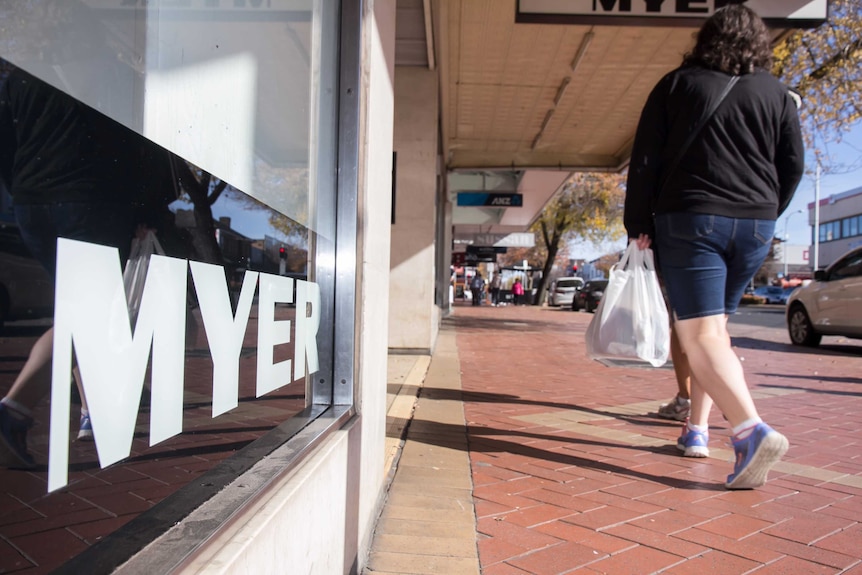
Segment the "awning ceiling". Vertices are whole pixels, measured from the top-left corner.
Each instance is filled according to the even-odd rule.
[[[443,156],[449,172],[509,172],[523,175],[524,171],[621,171],[627,164],[641,108],[656,81],[680,63],[685,52],[692,48],[699,21],[671,27],[516,23],[516,0],[399,0],[396,27],[396,65],[438,66],[441,80],[440,109]],[[542,196],[529,204],[540,209],[559,188],[541,190],[534,188],[529,192]],[[429,45],[425,14],[433,14],[433,41]],[[428,59],[428,47],[433,45],[433,62]],[[460,219],[457,208],[453,217],[457,228]],[[503,222],[487,217],[486,225]],[[533,211],[526,220],[532,220],[539,211]],[[500,213],[526,209],[511,208]]]

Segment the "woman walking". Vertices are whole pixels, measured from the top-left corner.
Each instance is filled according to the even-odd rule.
[[[746,383],[741,364],[732,348],[726,318],[735,311],[745,288],[768,254],[777,217],[787,208],[804,170],[804,152],[796,105],[786,87],[770,74],[771,56],[770,36],[762,20],[744,5],[731,5],[717,11],[700,29],[695,47],[679,68],[666,75],[653,89],[642,112],[635,139],[628,178],[624,221],[629,238],[644,250],[653,243],[675,321],[674,325],[691,368],[691,413],[677,444],[686,452],[705,454],[708,441],[708,419],[713,399],[731,424],[736,463],[725,484],[728,489],[748,489],[764,484],[769,470],[788,449],[788,440],[761,420]]]

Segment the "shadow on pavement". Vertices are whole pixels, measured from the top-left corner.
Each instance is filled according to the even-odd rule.
[[[862,397],[862,392],[857,392],[833,390],[827,390],[815,388],[790,386],[785,386],[762,384],[758,387],[781,389],[797,390],[809,392],[814,394],[858,397]],[[862,380],[849,378],[822,378],[826,381],[835,381],[850,380],[842,382],[849,383],[862,384]],[[818,379],[816,376],[809,379]]]
[[[759,339],[748,337],[732,337],[732,345],[739,348],[756,350],[777,351],[789,353],[817,355],[853,355],[862,357],[862,346],[853,345],[831,344],[823,344],[817,347],[812,347],[796,346],[789,343],[785,343]]]
[[[723,485],[711,482],[703,482],[647,473],[606,462],[594,460],[570,454],[540,448],[512,441],[488,437],[493,435],[531,438],[559,442],[562,449],[567,444],[589,445],[612,448],[622,448],[664,455],[679,455],[674,444],[662,446],[635,446],[552,435],[533,434],[515,430],[507,430],[471,425],[463,426],[418,419],[411,421],[410,439],[414,441],[477,453],[500,453],[520,455],[538,460],[553,462],[568,466],[581,468],[643,480],[679,489],[695,489],[705,491],[726,491]],[[466,430],[466,443],[452,438],[463,436]]]
[[[529,332],[539,332],[558,331],[564,327],[559,323],[540,321],[526,317],[522,318],[509,315],[505,317],[461,317],[455,318],[451,316],[443,319],[444,323],[456,328],[461,333],[467,333],[471,331],[479,331],[490,330],[495,332],[516,330],[520,333]],[[572,333],[585,332],[588,324],[573,324],[564,326],[565,331]]]
[[[529,400],[516,395],[495,393],[464,391],[453,389],[446,389],[430,387],[423,387],[420,392],[421,397],[437,400],[450,400],[462,402],[495,403],[539,406],[562,410],[575,410],[600,416],[613,418],[635,425],[679,427],[681,422],[659,418],[656,413],[647,413],[637,416],[628,416],[581,406],[574,404],[561,403]]]

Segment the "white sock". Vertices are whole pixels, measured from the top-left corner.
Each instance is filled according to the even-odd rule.
[[[8,398],[3,398],[0,402],[9,407],[12,412],[12,415],[17,417],[18,419],[31,418],[32,416],[32,411],[28,408],[16,401]]]
[[[689,422],[688,424],[687,422],[688,429],[693,431],[700,432],[702,433],[707,431],[708,430],[708,426],[701,426],[695,425]]]
[[[89,415],[89,410],[86,408],[81,407],[80,413],[81,417],[85,417]]]
[[[745,421],[736,426],[732,430],[733,436],[737,439],[744,439],[750,435],[756,425],[762,422],[762,418],[756,417]]]

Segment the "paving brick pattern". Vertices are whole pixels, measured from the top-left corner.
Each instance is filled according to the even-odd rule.
[[[248,332],[248,341],[240,360],[239,407],[217,418],[212,419],[212,364],[203,331],[192,332],[185,367],[186,375],[182,434],[154,446],[149,447],[149,412],[146,392],[135,432],[129,459],[101,470],[94,442],[71,441],[69,487],[47,494],[47,459],[49,406],[47,401],[42,401],[34,414],[36,423],[28,437],[28,446],[40,467],[32,471],[12,470],[0,467],[0,574],[37,575],[48,573],[194,480],[223,460],[305,407],[304,381],[300,380],[262,397],[255,398],[256,358],[250,351],[256,331],[256,319],[253,315]],[[24,329],[9,332],[1,338],[0,398],[10,386],[26,358],[38,332]],[[275,360],[280,361],[292,356],[292,349],[280,346]],[[73,439],[78,432],[77,409],[73,408],[70,435]]]
[[[733,464],[728,425],[716,411],[711,418],[710,459],[682,459],[674,446],[680,425],[654,417],[657,406],[674,395],[676,386],[672,370],[606,366],[585,357],[584,334],[592,314],[536,307],[457,307],[448,322],[456,329],[473,488],[479,557],[483,574],[685,574],[860,573],[862,562],[862,344],[828,337],[820,350],[791,347],[784,330],[732,324],[731,334],[762,417],[790,438],[791,450],[763,488],[750,491],[728,492],[722,485]]]

